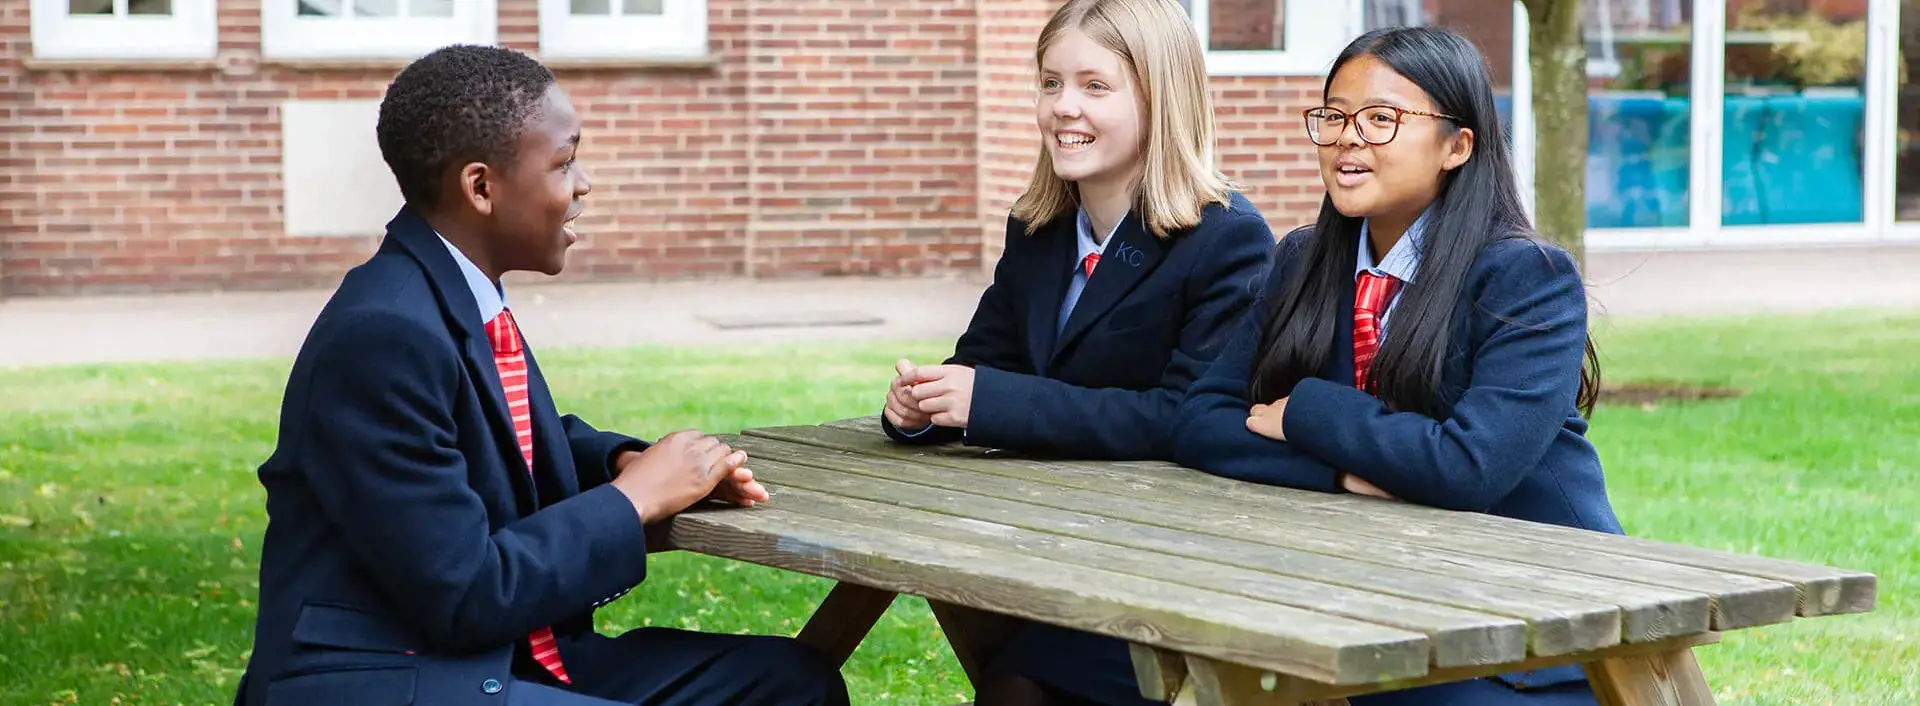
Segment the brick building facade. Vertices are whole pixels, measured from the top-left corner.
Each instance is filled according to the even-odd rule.
[[[586,131],[582,158],[595,183],[565,279],[907,275],[981,271],[996,258],[1006,210],[1024,187],[1039,142],[1033,118],[1033,43],[1055,3],[1050,0],[625,0],[626,17],[591,0],[355,0],[351,12],[331,0],[230,0],[0,0],[0,296],[328,286],[370,251],[399,198],[372,142],[373,107],[393,73],[410,57],[447,40],[495,42],[540,56],[552,66],[581,109]],[[1311,219],[1320,201],[1318,177],[1298,114],[1316,100],[1324,66],[1361,24],[1360,4],[1338,0],[1183,0],[1211,30],[1221,164],[1280,231]],[[1503,50],[1512,20],[1501,2],[1423,0],[1422,11],[1491,30]],[[82,39],[129,26],[140,29],[108,47]]]

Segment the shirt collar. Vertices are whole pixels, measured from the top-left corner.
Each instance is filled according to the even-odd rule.
[[[1077,222],[1077,230],[1078,254],[1075,260],[1076,266],[1090,254],[1103,252],[1106,246],[1112,242],[1120,226],[1125,220],[1124,216],[1120,221],[1116,222],[1107,237],[1105,243],[1097,243],[1093,236],[1093,229],[1089,215],[1083,206],[1078,211]]]
[[[1369,221],[1363,220],[1358,244],[1354,276],[1357,280],[1361,273],[1370,272],[1376,275],[1389,275],[1402,282],[1409,283],[1413,281],[1420,262],[1420,249],[1430,210],[1420,216],[1377,264],[1373,259],[1369,246]]]
[[[504,292],[498,283],[492,281],[462,252],[443,236],[436,234],[458,264],[475,300],[480,321],[483,326],[498,316],[505,308]]]

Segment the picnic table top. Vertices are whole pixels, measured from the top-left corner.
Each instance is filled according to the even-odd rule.
[[[762,564],[996,613],[1106,634],[1143,645],[1332,685],[1379,684],[1492,665],[1523,667],[1542,660],[1643,644],[1659,645],[1722,631],[1873,609],[1877,578],[1868,573],[1357,496],[1328,494],[1240,482],[1164,463],[1047,460],[958,445],[908,446],[889,441],[873,416],[812,426],[751,429],[726,441],[751,454],[750,466],[773,493],[772,502],[752,509],[693,509],[672,522],[669,541],[678,548]]]

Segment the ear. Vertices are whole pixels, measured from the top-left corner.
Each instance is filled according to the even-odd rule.
[[[458,187],[460,199],[467,202],[479,215],[491,215],[494,205],[492,201],[493,182],[497,175],[495,171],[483,162],[471,162],[460,167],[454,180]]]
[[[1443,170],[1451,171],[1460,167],[1472,157],[1476,144],[1476,136],[1473,130],[1469,128],[1460,128],[1448,143],[1449,151],[1443,162]]]

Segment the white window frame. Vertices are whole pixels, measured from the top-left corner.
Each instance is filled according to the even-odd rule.
[[[453,15],[445,17],[304,17],[297,14],[297,0],[261,0],[261,52],[267,59],[413,59],[449,44],[495,44],[497,37],[498,18],[495,0],[452,0]],[[353,0],[340,0],[344,6]]]
[[[127,0],[114,0],[116,14],[75,16],[68,13],[68,0],[32,0],[30,7],[30,30],[33,55],[39,59],[62,60],[135,59],[182,60],[212,59],[216,56],[218,33],[215,0],[172,0],[170,15],[127,15]]]
[[[706,0],[663,0],[662,15],[593,17],[572,15],[569,0],[539,0],[539,30],[540,54],[546,58],[569,59],[703,59],[708,56],[708,8]],[[624,0],[610,0],[617,7]]]
[[[1188,0],[1194,25],[1206,52],[1205,59],[1209,74],[1215,76],[1324,76],[1334,60],[1364,25],[1364,4],[1359,0],[1287,0],[1284,19],[1284,51],[1213,50],[1210,45],[1210,0]]]

